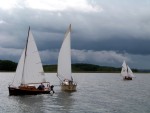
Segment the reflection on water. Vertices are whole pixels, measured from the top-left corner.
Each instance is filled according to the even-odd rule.
[[[25,113],[29,112],[34,113],[49,113],[49,111],[57,113],[58,112],[65,113],[69,113],[73,110],[72,106],[74,102],[74,100],[72,96],[73,96],[73,94],[68,92],[58,91],[59,92],[55,92],[57,93],[53,95],[48,94],[42,95],[33,95],[29,96],[31,95],[23,96],[9,96],[9,99],[14,102],[15,102],[15,113]]]
[[[44,97],[45,96],[39,95],[33,95],[29,96],[13,96],[9,97],[10,99],[11,100],[16,103],[15,104],[16,113],[25,113],[29,112],[33,113],[37,112],[35,113],[41,113],[43,112],[43,108],[44,102],[43,103]]]
[[[55,101],[57,105],[61,107],[62,111],[64,111],[64,113],[70,113],[71,109],[72,111],[72,106],[74,102],[74,100],[72,96],[73,96],[73,94],[69,92],[65,92],[61,91],[56,94],[57,95],[54,101]]]

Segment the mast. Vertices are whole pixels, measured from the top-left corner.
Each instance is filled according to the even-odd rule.
[[[30,26],[29,26],[27,39],[26,42],[25,50],[25,54],[23,66],[22,77],[21,84],[24,84],[24,72],[26,60],[27,52],[28,44],[29,34],[30,30]]]

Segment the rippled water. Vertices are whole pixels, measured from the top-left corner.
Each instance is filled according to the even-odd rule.
[[[68,93],[60,91],[59,82],[57,78],[55,73],[50,73],[46,74],[46,78],[52,83],[50,84],[56,85],[54,89],[56,93],[53,95],[45,94],[47,95],[25,96],[9,96],[7,86],[8,88],[8,84],[12,81],[14,73],[0,73],[0,84],[1,82],[0,89],[1,89],[0,94],[0,113],[150,113],[150,74],[136,74],[137,78],[131,81],[123,81],[120,75],[119,74],[103,73],[77,73],[73,74],[74,79],[76,80],[78,84],[77,88],[77,92],[72,93]]]

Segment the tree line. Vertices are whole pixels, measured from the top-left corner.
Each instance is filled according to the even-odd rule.
[[[118,68],[114,67],[102,66],[90,64],[78,63],[76,64],[72,64],[72,72],[89,72],[87,73],[92,72],[98,73],[103,72],[108,72],[106,73],[111,72],[109,73],[118,72],[118,74],[121,70],[121,67]],[[17,63],[13,62],[14,61],[4,60],[0,60],[0,71],[3,72],[15,72],[17,67]],[[57,72],[57,65],[43,65],[44,72]],[[132,69],[134,73],[135,72],[140,72],[140,71],[136,69]]]

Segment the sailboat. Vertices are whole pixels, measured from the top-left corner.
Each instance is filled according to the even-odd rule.
[[[127,65],[125,61],[124,60],[122,66],[121,75],[122,75],[124,80],[133,80],[131,79],[135,77],[132,71],[128,65]]]
[[[58,58],[58,65],[57,72],[57,76],[59,79],[61,83],[61,90],[66,91],[76,91],[76,85],[77,87],[76,81],[75,83],[72,76],[71,65],[71,23],[66,33],[61,47]]]
[[[9,95],[28,95],[45,94],[49,94],[50,92],[50,83],[48,82],[46,82],[44,73],[41,61],[38,50],[31,31],[29,26],[27,39],[26,44],[26,46],[22,53],[21,57],[17,66],[16,72],[12,83],[10,84],[8,88],[9,90]]]

